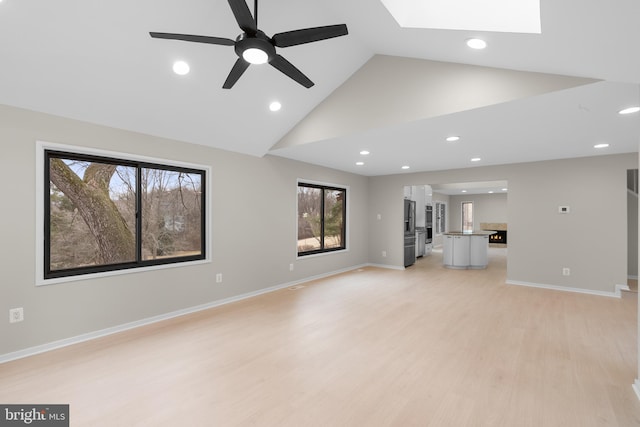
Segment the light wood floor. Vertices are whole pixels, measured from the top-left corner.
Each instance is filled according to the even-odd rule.
[[[539,427],[640,426],[640,405],[631,386],[637,375],[637,294],[626,293],[619,299],[505,285],[506,250],[492,249],[489,269],[481,271],[443,270],[439,253],[420,260],[406,272],[369,268],[310,283],[296,290],[285,290],[21,360],[0,365],[0,403],[70,403],[72,426],[472,426]]]

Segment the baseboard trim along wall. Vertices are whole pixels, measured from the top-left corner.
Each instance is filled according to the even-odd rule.
[[[640,380],[638,379],[637,378],[632,386],[632,387],[635,392],[638,399],[640,400]]]
[[[387,269],[398,270],[405,270],[405,267],[392,265],[370,263],[366,265],[369,267],[374,267]]]
[[[151,324],[197,312],[224,305],[294,286],[358,269],[369,266],[368,264],[360,265],[309,277],[302,279],[270,287],[224,299],[155,316],[116,326],[41,345],[28,348],[14,352],[8,353],[0,356],[0,364],[53,350],[91,340]]]
[[[510,285],[514,285],[547,289],[568,292],[580,293],[585,294],[609,297],[617,298],[621,298],[621,290],[630,290],[626,285],[615,285],[615,291],[611,292],[592,290],[577,288],[535,283],[518,281],[511,280],[507,280],[506,283]]]

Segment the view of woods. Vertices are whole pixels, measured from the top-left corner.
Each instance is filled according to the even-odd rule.
[[[137,183],[138,168],[134,166],[59,158],[51,156],[49,160],[50,192],[50,241],[50,271],[82,267],[135,262],[138,243],[136,239],[136,211],[141,215],[141,240],[142,260],[148,260],[201,254],[202,237],[201,174],[155,168],[140,168],[141,186]],[[141,201],[138,212],[137,202],[137,190],[141,187]]]
[[[345,190],[322,188],[298,185],[298,253],[344,247],[344,232]],[[322,207],[324,201],[324,212]]]

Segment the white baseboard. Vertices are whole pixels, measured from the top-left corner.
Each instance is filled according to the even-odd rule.
[[[527,282],[517,281],[511,280],[507,280],[506,283],[512,285],[531,287],[554,290],[568,292],[580,293],[585,294],[609,297],[617,298],[621,298],[620,289],[619,291],[618,287],[623,285],[616,285],[616,291],[612,292],[601,291],[578,288],[560,286]]]
[[[382,268],[386,269],[399,270],[405,270],[405,267],[401,266],[390,265],[382,264],[369,263],[367,266],[372,267]]]
[[[640,380],[638,379],[636,379],[634,383],[633,385],[632,383],[632,387],[635,392],[638,399],[640,400]]]
[[[309,277],[302,279],[270,287],[224,299],[155,316],[124,324],[64,339],[41,345],[36,346],[13,352],[0,355],[0,364],[53,350],[125,331],[147,325],[201,311],[235,302],[294,286],[304,283],[359,269],[368,266],[368,264],[360,265]]]
[[[615,286],[615,294],[617,297],[621,297],[621,292],[624,291],[630,291],[630,289],[628,285],[624,284],[625,285],[617,284]]]

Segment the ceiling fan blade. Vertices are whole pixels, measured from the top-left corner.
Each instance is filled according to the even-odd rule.
[[[237,22],[239,26],[244,32],[254,34],[257,30],[257,26],[255,21],[253,17],[245,0],[227,0],[230,6]]]
[[[227,78],[223,85],[223,89],[231,89],[238,80],[246,70],[250,64],[241,58],[239,58],[234,65]]]
[[[307,88],[313,87],[314,83],[306,76],[292,64],[280,55],[275,55],[273,59],[270,62],[271,65],[300,84]]]
[[[338,25],[333,25],[296,30],[275,34],[272,38],[275,46],[280,47],[286,47],[298,45],[332,38],[347,35],[348,31],[346,24],[340,24]]]
[[[231,39],[216,37],[194,35],[178,34],[169,33],[149,32],[150,36],[154,38],[169,39],[186,41],[193,42],[212,44],[220,45],[233,46],[235,42]]]

